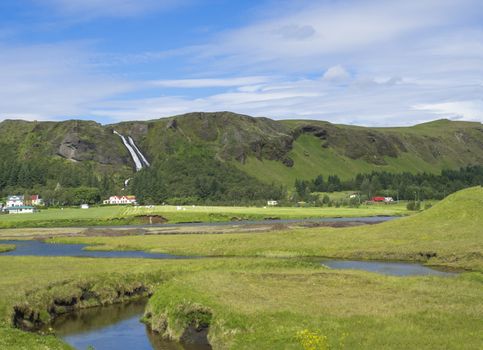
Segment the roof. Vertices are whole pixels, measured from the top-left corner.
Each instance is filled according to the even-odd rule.
[[[15,206],[13,207],[8,207],[4,209],[6,210],[10,210],[25,209],[34,209],[34,207],[30,206]]]
[[[135,200],[136,198],[135,196],[129,195],[127,196],[112,196],[108,199],[123,199],[121,198],[131,199]]]
[[[9,201],[19,200],[23,200],[24,198],[24,196],[22,195],[9,195],[8,198]]]

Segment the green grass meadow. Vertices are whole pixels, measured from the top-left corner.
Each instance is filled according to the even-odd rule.
[[[154,293],[148,303],[144,320],[162,336],[179,339],[189,325],[203,325],[209,327],[208,337],[213,349],[481,349],[483,344],[483,215],[483,188],[479,187],[457,192],[431,208],[415,215],[376,225],[341,228],[313,228],[247,234],[189,234],[113,237],[54,238],[54,242],[81,242],[95,244],[91,249],[136,249],[209,257],[201,259],[170,260],[21,257],[0,256],[0,349],[69,349],[62,341],[54,337],[20,331],[11,325],[13,307],[20,304],[48,319],[46,312],[53,300],[68,300],[87,287],[107,303],[116,301],[116,291],[129,290],[143,283]],[[357,259],[402,260],[459,269],[464,272],[451,277],[429,276],[396,277],[361,271],[328,269],[312,258],[322,256]]]
[[[411,214],[407,210],[404,203],[388,205],[383,204],[377,205],[364,205],[358,208],[312,207],[301,208],[295,207],[238,207],[216,206],[182,206],[180,211],[177,206],[154,206],[150,207],[138,206],[110,206],[92,207],[88,209],[72,208],[58,208],[42,210],[31,214],[20,214],[0,215],[0,228],[51,227],[65,227],[86,226],[142,224],[147,222],[143,216],[156,215],[163,216],[169,223],[190,222],[216,222],[236,220],[261,220],[269,218],[292,219],[335,217],[363,217],[380,215],[385,216],[397,216]]]

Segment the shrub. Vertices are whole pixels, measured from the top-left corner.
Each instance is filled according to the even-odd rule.
[[[415,205],[416,206],[414,201],[409,201],[407,204],[407,210],[412,211],[416,210],[415,209]]]

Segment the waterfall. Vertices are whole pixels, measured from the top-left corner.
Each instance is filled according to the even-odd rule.
[[[136,170],[137,171],[141,170],[143,167],[142,161],[140,159],[138,155],[134,149],[125,137],[116,131],[115,130],[112,132],[122,138],[123,143],[128,150],[135,164]]]
[[[142,153],[137,146],[131,136],[128,136],[128,140],[131,145],[134,149],[138,156],[142,161],[147,168],[148,166],[149,168],[150,164]]]

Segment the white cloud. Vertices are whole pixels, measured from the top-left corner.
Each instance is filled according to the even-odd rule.
[[[22,117],[26,119],[56,119],[54,118],[88,115],[93,104],[106,98],[133,89],[133,83],[124,82],[99,72],[90,62],[91,56],[89,48],[81,44],[67,44],[24,46],[8,46],[0,44],[0,109],[0,118]]]
[[[324,74],[322,78],[323,80],[337,82],[341,82],[349,80],[351,77],[350,73],[344,68],[340,65],[330,67]]]
[[[93,54],[92,49],[76,45],[49,45],[33,47],[0,47],[0,115],[24,115],[30,118],[87,115],[103,120],[149,119],[192,111],[232,110],[240,113],[277,118],[309,118],[366,125],[407,125],[443,117],[483,121],[483,25],[483,2],[475,0],[418,0],[395,2],[376,0],[346,1],[312,1],[296,10],[277,12],[277,16],[258,16],[264,19],[237,29],[228,31],[195,46],[174,48],[167,52],[130,53],[123,57],[115,54]],[[58,12],[66,15],[125,16],[148,11],[155,1],[111,0],[102,1],[46,0],[47,5],[57,4]],[[99,65],[115,63],[118,68],[124,65],[161,64],[174,58],[191,74],[179,79],[150,78],[140,82],[132,82],[103,73]],[[138,97],[147,91],[150,98],[123,98],[123,93],[135,91]],[[170,1],[155,2],[169,6]],[[179,89],[174,96],[172,88]]]
[[[290,25],[288,24],[276,29],[272,32],[276,35],[280,35],[283,39],[294,40],[303,40],[315,35],[316,31],[313,26],[309,25],[298,25],[294,24]]]
[[[451,118],[455,119],[472,121],[483,121],[483,100],[479,100],[461,101],[456,101],[440,103],[417,105],[413,107],[417,110],[428,111],[432,113]]]
[[[190,88],[218,87],[230,87],[237,86],[258,84],[263,83],[268,81],[269,77],[257,76],[250,76],[248,77],[218,78],[206,79],[189,79],[167,80],[151,81],[150,85],[161,87]]]
[[[281,15],[274,19],[261,21],[223,34],[202,53],[207,57],[215,57],[217,66],[221,63],[228,69],[238,66],[253,70],[263,70],[277,68],[293,72],[306,72],[318,69],[332,59],[334,55],[360,53],[385,54],[379,50],[392,50],[391,44],[400,45],[412,35],[435,29],[439,29],[468,17],[468,9],[474,10],[483,6],[476,0],[464,0],[458,1],[438,0],[405,1],[397,2],[363,0],[334,2],[330,1],[315,2],[299,11]]]

